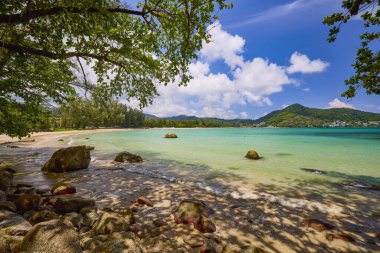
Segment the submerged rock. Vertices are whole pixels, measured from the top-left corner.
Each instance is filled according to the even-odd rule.
[[[20,215],[19,215],[15,213],[4,210],[0,210],[0,235],[25,235],[32,227],[32,225]]]
[[[16,205],[18,213],[23,214],[28,211],[37,209],[39,207],[40,199],[41,199],[39,195],[35,194],[25,194],[21,195],[17,194],[12,194],[14,195],[7,195],[7,200],[12,202]]]
[[[143,161],[141,157],[141,156],[130,153],[125,151],[126,152],[122,152],[117,155],[114,160],[117,162],[126,162],[135,163],[139,163]]]
[[[72,194],[76,193],[76,188],[72,185],[64,183],[58,183],[51,189],[51,193],[54,195],[61,195]]]
[[[343,185],[360,189],[367,190],[371,190],[380,191],[380,185],[369,184],[365,183],[349,182],[344,182]]]
[[[172,133],[167,133],[165,136],[165,138],[178,138],[178,136],[176,134]]]
[[[54,204],[54,208],[57,213],[62,214],[73,212],[77,212],[78,213],[80,212],[82,208],[89,207],[95,207],[95,201],[91,199],[88,199],[79,197],[65,196],[66,197],[62,197],[58,198]]]
[[[198,200],[190,199],[186,199],[181,202],[174,212],[174,218],[176,223],[193,224],[196,229],[203,233],[211,233],[216,231],[216,227],[208,218],[213,212],[213,210],[207,206],[204,202]]]
[[[334,228],[334,226],[326,222],[321,221],[317,219],[303,219],[302,222],[305,225],[319,232],[324,232],[322,231],[330,230]]]
[[[88,168],[91,158],[90,152],[87,146],[76,146],[72,147],[60,149],[54,153],[47,163],[40,169],[44,172],[51,172],[60,173],[80,170]]]
[[[70,226],[59,220],[50,220],[52,221],[43,222],[36,225],[27,233],[20,247],[20,252],[30,253],[34,252],[55,253],[82,253],[82,249],[80,245],[79,234],[75,231],[74,227]]]
[[[93,226],[93,229],[96,234],[99,235],[112,234],[110,233],[126,231],[128,224],[127,220],[122,216],[119,214],[115,213],[105,212],[100,217],[95,223]]]
[[[327,172],[315,169],[303,168],[300,169],[303,170],[303,171],[315,174],[327,174]]]
[[[257,160],[261,158],[260,157],[258,154],[255,150],[249,150],[246,155],[245,157],[249,159]]]

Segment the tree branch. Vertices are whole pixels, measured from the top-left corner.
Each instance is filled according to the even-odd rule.
[[[83,13],[87,12],[94,13],[100,13],[104,11],[110,13],[122,13],[131,15],[144,16],[146,13],[142,11],[131,10],[119,7],[115,8],[111,8],[101,9],[95,7],[91,7],[86,9],[83,9],[75,7],[53,7],[53,8],[28,11],[18,14],[12,14],[0,15],[0,23],[6,23],[11,24],[24,23],[29,21],[40,17],[60,14],[65,12],[72,13]]]
[[[30,47],[17,44],[7,43],[9,42],[0,41],[0,48],[8,49],[8,50],[16,52],[20,54],[29,54],[42,56],[53,59],[58,60],[62,60],[74,57],[87,57],[95,59],[102,61],[106,61],[116,65],[119,66],[123,67],[123,64],[117,61],[110,59],[105,55],[98,55],[90,53],[84,52],[68,52],[60,53],[60,54],[40,49],[37,49]]]
[[[360,5],[365,1],[363,0],[355,0],[350,9],[350,14],[353,16],[358,14],[360,7]]]

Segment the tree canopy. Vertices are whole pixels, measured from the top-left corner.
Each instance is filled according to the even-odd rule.
[[[219,11],[231,7],[225,0],[142,0],[136,7],[128,5],[128,1],[112,0],[56,0],[1,0],[0,6],[0,132],[13,136],[26,136],[31,130],[27,126],[40,113],[41,103],[61,103],[76,97],[79,88],[91,92],[94,98],[109,99],[116,96],[126,95],[128,99],[135,98],[144,106],[152,102],[152,98],[157,94],[156,85],[164,85],[176,81],[178,85],[185,85],[190,79],[188,68],[190,61],[195,58],[204,40],[208,41],[207,26],[218,18]],[[86,66],[91,66],[97,77],[97,81],[92,83],[85,77]]]
[[[340,31],[342,24],[346,23],[355,16],[359,16],[363,19],[365,28],[360,37],[361,41],[361,45],[356,54],[356,62],[352,65],[355,71],[355,75],[345,81],[346,85],[348,85],[348,90],[341,95],[348,98],[354,97],[359,89],[363,88],[367,94],[375,94],[380,95],[380,32],[379,28],[380,22],[380,0],[345,0],[341,3],[343,8],[346,12],[335,13],[324,18],[324,23],[332,27],[330,30],[328,41],[333,43],[337,38],[337,36]]]

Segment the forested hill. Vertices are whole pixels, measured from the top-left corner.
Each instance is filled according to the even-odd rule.
[[[181,115],[172,117],[163,118],[159,118],[153,115],[149,115],[149,117],[145,117],[145,126],[150,127],[229,127],[250,126],[254,126],[258,125],[263,126],[293,127],[314,126],[322,126],[326,123],[339,121],[358,126],[361,124],[355,124],[355,122],[361,122],[380,121],[380,114],[360,111],[358,110],[343,108],[319,109],[305,107],[299,104],[293,104],[281,110],[274,111],[261,118],[256,120],[244,119],[236,119],[228,120],[216,118],[201,118],[194,116]]]
[[[293,104],[281,110],[274,111],[259,119],[254,122],[257,123],[265,123],[265,125],[282,126],[301,126],[308,125],[317,126],[322,125],[327,122],[340,121],[350,123],[361,122],[380,121],[380,114],[368,112],[345,108],[318,109],[306,107],[299,104]]]

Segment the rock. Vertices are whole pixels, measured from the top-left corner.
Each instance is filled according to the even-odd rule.
[[[380,240],[380,233],[377,233],[376,236],[377,239]]]
[[[82,224],[83,220],[83,219],[81,215],[75,212],[71,212],[66,214],[61,218],[63,222],[65,222],[67,224],[73,224],[71,225],[77,228],[80,228]]]
[[[359,189],[365,190],[369,190],[380,191],[380,185],[369,184],[365,183],[349,182],[344,182],[343,185],[356,188]]]
[[[5,147],[10,148],[21,148],[19,146],[13,145],[8,145]]]
[[[1,210],[0,213],[0,235],[6,235],[4,234],[13,235],[25,235],[28,231],[28,230],[32,228],[32,225],[20,215],[5,210]]]
[[[61,195],[72,194],[76,193],[76,188],[72,185],[64,183],[58,183],[51,189],[51,193],[54,195]]]
[[[11,187],[11,180],[7,177],[5,173],[1,173],[0,176],[0,190],[4,192],[9,192],[9,191]]]
[[[122,232],[126,230],[128,225],[127,226],[127,221],[124,217],[117,213],[105,212],[100,217],[95,223],[93,227],[94,232],[98,235],[102,235],[109,234],[116,232]]]
[[[261,158],[259,157],[258,153],[254,150],[249,150],[246,155],[245,157],[249,159],[257,160]]]
[[[12,193],[15,194],[36,194],[36,191],[34,187],[17,187],[17,189]]]
[[[124,217],[127,221],[127,224],[130,225],[134,224],[136,222],[135,219],[134,215],[131,209],[129,208],[125,208],[127,209],[122,209],[117,211],[117,213],[118,213]]]
[[[15,212],[17,211],[17,207],[16,206],[13,202],[7,201],[0,201],[0,210],[6,210],[11,212]]]
[[[22,236],[18,236],[2,235],[0,238],[0,252],[5,253],[12,252],[16,252],[24,237]]]
[[[20,247],[20,252],[30,253],[34,252],[55,253],[82,253],[82,250],[79,239],[79,235],[72,226],[70,226],[59,220],[50,220],[52,221],[42,222],[34,226],[26,235]]]
[[[0,190],[0,201],[5,201],[6,199],[6,193],[4,191]]]
[[[101,253],[105,252],[114,253],[124,252],[129,253],[141,253],[145,252],[142,247],[134,238],[133,234],[126,232],[117,232],[107,235],[99,235],[92,238],[88,238],[87,240],[84,240],[82,245],[84,249],[89,252],[96,253]]]
[[[91,199],[88,199],[79,197],[65,196],[66,197],[62,197],[58,198],[54,204],[54,208],[57,213],[62,214],[73,212],[77,212],[78,213],[80,212],[82,208],[89,207],[95,207],[95,201]]]
[[[99,216],[94,210],[93,212],[89,212],[83,213],[82,218],[83,216],[82,225],[89,227],[92,227],[96,221],[99,217]],[[81,212],[82,214],[82,211]]]
[[[58,219],[59,217],[55,212],[45,209],[47,210],[42,210],[34,212],[29,219],[29,222],[34,225],[41,222],[49,221],[54,219]]]
[[[355,239],[351,236],[343,232],[339,232],[335,233],[330,233],[326,235],[326,239],[330,241],[334,241],[332,240],[337,239],[343,240],[349,242],[355,242]]]
[[[176,134],[172,133],[167,133],[165,136],[165,138],[178,138],[178,136]]]
[[[211,238],[206,238],[206,240],[205,242],[200,249],[199,253],[217,253],[222,252],[223,248],[222,242],[219,238],[215,237],[209,237]]]
[[[43,196],[50,196],[50,194],[51,190],[46,188],[44,189],[38,189],[37,188],[36,193]]]
[[[7,195],[7,200],[12,202],[16,205],[18,213],[23,214],[28,211],[37,209],[39,207],[40,199],[41,199],[39,195],[35,194],[26,194],[22,195],[15,194],[11,195]]]
[[[61,142],[65,140],[62,139],[57,140]]]
[[[200,235],[190,235],[183,239],[183,241],[187,244],[192,248],[199,247],[200,247],[204,245],[205,241]]]
[[[242,251],[242,250],[239,246],[230,244],[229,244],[225,246],[224,246],[221,253],[241,253]]]
[[[145,205],[151,207],[155,206],[154,205],[154,203],[148,199],[144,197],[139,197],[136,201],[137,204],[141,205]]]
[[[303,168],[300,169],[303,170],[303,171],[315,174],[325,174],[323,175],[327,174],[327,172],[315,169]]]
[[[126,162],[135,163],[139,163],[143,161],[141,157],[142,156],[137,155],[127,152],[121,152],[116,156],[114,160],[117,162]]]
[[[321,221],[317,219],[303,219],[302,222],[305,225],[319,232],[324,232],[322,231],[330,230],[334,228],[334,226],[328,223]]]
[[[143,225],[138,225],[131,228],[131,229],[135,234],[135,235],[141,239],[148,238],[152,238],[160,235],[160,229],[152,224],[141,224]]]
[[[90,151],[94,150],[96,148],[92,146],[86,146],[86,148]]]
[[[84,169],[88,168],[91,158],[90,152],[86,146],[74,146],[76,147],[71,147],[60,149],[54,153],[47,163],[40,169],[44,172],[52,172],[59,173],[75,171]]]
[[[215,232],[216,228],[212,222],[207,219],[214,211],[208,207],[204,202],[198,200],[190,199],[186,199],[181,202],[174,212],[174,218],[176,223],[193,224],[195,228],[202,232],[206,232],[210,233]]]
[[[166,222],[161,219],[155,219],[154,221],[153,219],[153,223],[152,221],[153,225],[155,225],[156,227],[160,227],[168,225]]]
[[[377,245],[376,244],[376,243],[373,239],[367,238],[367,240],[366,238],[364,242],[367,244]]]

